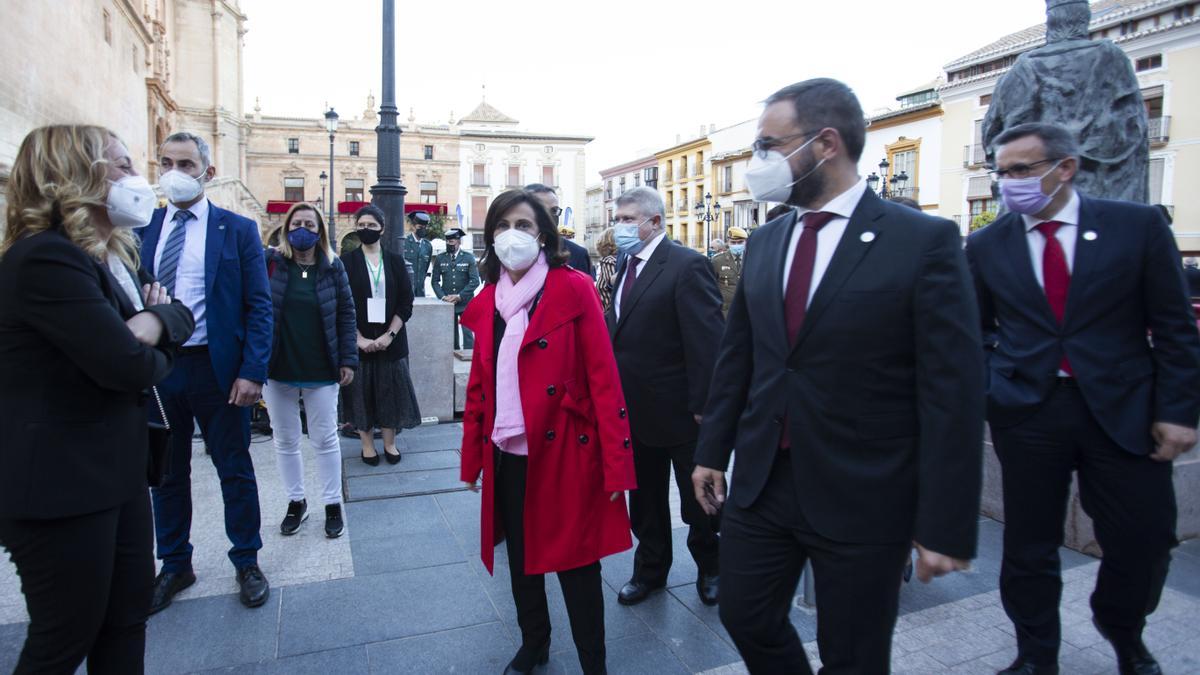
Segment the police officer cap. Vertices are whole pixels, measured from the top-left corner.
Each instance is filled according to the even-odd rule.
[[[425,211],[414,211],[408,215],[409,220],[421,225],[428,225],[430,222],[430,216]]]
[[[444,238],[448,240],[451,239],[460,239],[465,236],[465,232],[458,228],[454,228],[445,232]]]
[[[744,240],[747,239],[747,232],[742,228],[737,226],[729,228],[727,238],[731,240],[738,239]]]

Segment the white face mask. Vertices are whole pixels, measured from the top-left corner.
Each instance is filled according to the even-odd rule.
[[[499,260],[506,269],[513,271],[523,271],[531,267],[537,258],[541,248],[537,238],[525,232],[513,229],[508,229],[496,236],[494,240],[494,249]]]
[[[136,228],[146,226],[150,221],[158,202],[157,196],[147,180],[141,176],[127,176],[111,183],[106,200],[106,209],[110,221],[115,227],[126,228]]]
[[[202,179],[193,177],[176,169],[167,172],[160,177],[159,184],[170,202],[177,204],[188,203],[203,194],[204,186]]]
[[[803,176],[793,180],[791,168],[787,160],[816,140],[817,136],[812,138],[785,156],[777,150],[767,151],[765,159],[757,153],[753,154],[745,174],[744,179],[754,201],[786,203],[791,196],[793,186],[812,175],[825,162],[824,158],[811,170]]]

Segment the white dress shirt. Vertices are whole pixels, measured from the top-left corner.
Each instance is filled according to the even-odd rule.
[[[187,231],[183,250],[178,263],[173,297],[178,299],[193,312],[195,323],[195,330],[184,346],[206,345],[208,341],[205,314],[206,303],[205,260],[208,218],[210,210],[209,202],[205,197],[187,209],[194,217],[186,222]],[[157,277],[163,251],[171,233],[177,225],[173,218],[180,209],[169,202],[154,257],[154,269]]]
[[[808,304],[811,302],[830,263],[837,247],[848,225],[849,220],[867,188],[865,179],[860,179],[855,185],[816,210],[836,214],[817,232],[817,247],[812,279],[809,288]],[[786,300],[788,282],[799,240],[804,228],[801,220],[803,215],[813,210],[796,206],[797,217],[786,254],[782,280],[783,293]]]
[[[1069,272],[1072,272],[1078,231],[1080,203],[1078,193],[1072,190],[1071,197],[1061,210],[1048,220],[1062,222],[1055,234],[1063,250]],[[1026,231],[1026,237],[1031,257],[1033,269],[1038,285],[1044,289],[1043,260],[1046,240],[1043,234],[1035,228],[1040,224],[1047,221],[1030,215],[1022,214]]]
[[[664,231],[649,241],[634,257],[640,260],[636,274],[639,276],[646,270],[645,264],[665,238],[666,232]],[[629,261],[625,270],[622,270],[622,274],[617,286],[614,290],[614,311],[616,316],[620,318],[621,293],[628,270],[628,265],[633,263]]]

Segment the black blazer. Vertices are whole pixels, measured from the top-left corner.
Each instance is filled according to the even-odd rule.
[[[1195,427],[1200,417],[1200,340],[1171,230],[1156,208],[1133,203],[1081,197],[1078,233],[1064,321],[1060,327],[1034,274],[1022,217],[1012,212],[969,236],[967,251],[979,300],[983,330],[987,340],[988,388],[988,420],[997,429],[1018,424],[1033,414],[1053,390],[1064,350],[1081,392],[1096,420],[1113,441],[1132,454],[1147,455],[1155,448],[1150,433],[1152,422],[1161,421]]]
[[[17,241],[0,260],[0,411],[0,517],[45,519],[68,517],[111,508],[147,491],[147,408],[143,391],[170,374],[173,350],[189,338],[194,327],[192,313],[180,302],[147,309],[164,321],[164,339],[156,349],[138,342],[124,323],[136,311],[109,271],[56,231],[48,231]]]
[[[565,249],[569,255],[569,265],[573,268],[586,274],[593,277],[595,276],[590,256],[586,248],[582,246],[564,238],[562,241]]]
[[[785,419],[789,425],[792,464],[801,513],[818,534],[837,541],[870,544],[916,541],[931,550],[965,559],[975,554],[982,473],[983,371],[977,308],[958,229],[953,223],[884,201],[868,190],[858,203],[811,302],[795,347],[789,346],[784,312],[783,271],[797,212],[787,212],[757,230],[748,241],[743,276],[731,304],[696,456],[699,465],[725,471],[734,447],[738,453],[729,497],[744,509],[754,504],[772,471]]]
[[[619,320],[615,315],[616,298],[606,317],[629,411],[631,430],[640,443],[656,447],[669,447],[695,441],[700,430],[693,417],[704,410],[724,320],[721,313],[721,298],[713,271],[706,257],[664,238],[649,260],[642,264],[627,305],[623,305]],[[614,280],[614,294],[625,274],[627,258],[622,256]]]
[[[371,297],[370,292],[372,282],[364,254],[360,248],[342,255],[342,262],[346,269],[355,306],[358,331],[365,337],[372,340],[384,335],[393,317],[398,315],[405,323],[387,350],[381,353],[359,354],[362,360],[379,359],[393,361],[407,357],[409,353],[406,329],[413,312],[414,292],[411,278],[408,273],[405,259],[400,255],[383,250],[384,272],[384,283],[386,290],[386,300],[385,304],[387,320],[384,324],[372,324],[367,322],[367,300]]]

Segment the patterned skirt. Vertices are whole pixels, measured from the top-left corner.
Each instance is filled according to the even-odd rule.
[[[361,360],[353,382],[341,390],[340,405],[341,409],[340,420],[353,424],[356,429],[365,431],[373,428],[410,429],[420,425],[421,419],[417,398],[408,367],[408,358],[392,361],[365,359]]]

